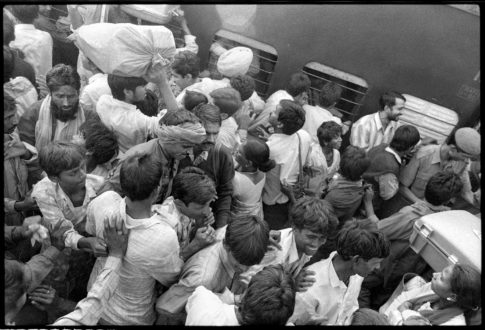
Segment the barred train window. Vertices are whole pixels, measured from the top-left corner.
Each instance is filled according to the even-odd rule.
[[[318,104],[321,89],[325,83],[332,81],[341,86],[343,90],[341,98],[336,104],[336,108],[342,115],[342,121],[350,120],[353,121],[360,107],[363,103],[368,87],[367,82],[361,78],[316,62],[309,62],[302,70],[302,72],[308,75],[311,81],[310,93],[309,98],[309,103],[312,105]]]
[[[223,48],[230,49],[239,46],[249,47],[253,52],[253,60],[247,74],[254,78],[256,87],[256,93],[265,100],[268,95],[269,87],[271,80],[274,71],[278,56],[276,49],[269,45],[226,30],[220,30],[214,35],[213,42],[219,43]],[[220,78],[220,75],[217,71],[216,65],[218,57],[212,51],[209,58],[208,69],[212,78]]]
[[[456,112],[450,109],[435,104],[408,94],[402,94],[406,98],[405,107],[403,110],[403,114],[398,120],[404,124],[409,124],[415,126],[423,137],[428,137],[436,139],[439,144],[444,142],[451,133],[458,122],[459,118]]]

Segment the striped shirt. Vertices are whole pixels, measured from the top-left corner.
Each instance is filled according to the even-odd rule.
[[[389,144],[391,141],[395,131],[400,124],[396,121],[390,121],[385,129],[383,128],[381,120],[378,112],[361,117],[361,118],[352,125],[350,140],[351,145],[362,148],[368,151],[372,148],[383,143]]]

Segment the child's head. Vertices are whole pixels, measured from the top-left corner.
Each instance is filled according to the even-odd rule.
[[[420,139],[420,135],[416,127],[409,125],[402,125],[397,128],[392,139],[390,143],[390,147],[396,151],[400,153],[405,153],[409,151],[416,146]]]
[[[340,100],[341,96],[343,90],[341,86],[336,83],[332,81],[328,81],[323,87],[320,93],[320,105],[323,107],[331,107],[333,106]]]
[[[191,111],[197,106],[200,104],[206,104],[208,103],[208,99],[205,95],[201,93],[196,91],[186,90],[186,91],[185,95],[183,99],[184,107],[186,110]]]
[[[276,108],[275,111],[271,113],[269,119],[269,123],[275,128],[280,129],[282,133],[287,135],[291,135],[295,133],[303,127],[305,120],[305,113],[302,107],[298,104],[292,101],[288,100],[282,100]]]
[[[157,198],[160,187],[160,179],[162,175],[162,167],[158,160],[149,154],[143,154],[139,153],[127,158],[122,162],[120,172],[120,185],[123,192],[131,201],[142,201],[149,198],[153,200]]]
[[[171,68],[172,81],[182,90],[191,85],[194,81],[199,76],[200,70],[200,61],[197,55],[190,51],[183,51],[176,54],[173,62]]]
[[[326,121],[321,124],[317,131],[317,136],[320,146],[324,147],[328,145],[331,149],[339,149],[341,145],[342,141],[341,134],[342,134],[342,130],[340,125],[333,121]]]
[[[33,24],[34,20],[38,17],[39,11],[39,6],[37,5],[13,5],[11,6],[12,10],[12,14],[23,24]]]
[[[341,157],[339,173],[346,179],[352,181],[356,181],[360,180],[364,172],[369,168],[370,164],[370,160],[367,155],[364,149],[358,147],[352,146],[348,146],[345,150]]]
[[[240,308],[242,319],[242,325],[285,325],[292,314],[294,310],[296,291],[296,286],[292,277],[282,264],[267,266],[262,270],[253,276],[241,301]]]
[[[316,197],[304,196],[306,197],[301,198],[291,207],[289,217],[290,224],[293,230],[297,250],[311,256],[315,254],[319,247],[325,243],[329,232],[330,227],[335,226],[338,222],[333,212],[332,206],[326,201]]]
[[[240,145],[238,151],[236,155],[236,160],[240,166],[246,166],[251,165],[263,172],[267,172],[276,166],[275,161],[269,158],[269,154],[270,154],[268,145],[263,141],[255,137],[249,136],[245,144]]]
[[[62,189],[67,193],[75,192],[80,190],[85,186],[86,176],[85,151],[81,146],[73,143],[56,141],[50,143],[41,149],[39,153],[39,160],[41,168],[45,171],[49,179],[54,182],[59,184]]]
[[[241,97],[238,91],[233,88],[229,87],[221,88],[212,91],[210,94],[213,100],[213,104],[219,108],[221,112],[221,116],[225,119],[231,116],[238,110],[242,107]]]
[[[230,256],[230,260],[241,268],[245,268],[260,263],[264,256],[267,250],[269,242],[269,228],[267,222],[257,216],[244,214],[232,218],[227,226],[226,232],[224,240],[224,245]]]
[[[426,185],[425,192],[425,198],[429,203],[433,205],[438,206],[446,204],[449,200],[459,194],[462,189],[463,185],[459,175],[451,171],[441,171],[434,174],[428,181]]]
[[[286,90],[293,98],[296,103],[300,105],[307,103],[308,97],[308,91],[311,85],[311,82],[308,76],[303,73],[299,72],[291,75],[290,79],[287,85]]]
[[[255,83],[253,78],[248,75],[238,75],[231,78],[230,83],[231,87],[238,91],[240,93],[241,101],[245,101],[251,97],[255,90]]]
[[[81,125],[80,130],[82,131],[85,141],[85,147],[96,165],[100,165],[107,162],[118,154],[119,147],[116,135],[106,126],[101,121],[95,120],[88,120]]]
[[[217,194],[214,182],[204,171],[196,167],[186,167],[177,174],[173,180],[172,191],[172,195],[179,211],[188,217],[197,220],[203,218],[211,212],[209,204],[214,200]]]
[[[383,233],[377,230],[377,226],[368,220],[352,220],[345,223],[337,235],[337,253],[344,260],[352,263],[352,269],[354,273],[364,277],[371,273],[374,269],[378,269],[383,258],[389,256],[390,243]]]
[[[389,325],[389,322],[386,316],[374,310],[367,308],[360,308],[352,314],[352,319],[351,324],[352,326],[357,325]]]

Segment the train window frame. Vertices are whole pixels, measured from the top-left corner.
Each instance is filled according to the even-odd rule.
[[[304,65],[301,71],[310,77],[312,84],[310,88],[309,98],[308,101],[310,105],[318,105],[316,101],[320,95],[321,89],[325,83],[332,81],[338,84],[343,89],[342,96],[335,106],[335,110],[339,112],[345,120],[349,120],[354,121],[359,111],[365,100],[369,87],[368,83],[362,78],[352,74],[315,61],[311,61]],[[350,110],[343,109],[343,104],[353,104],[353,108]],[[319,75],[315,75],[316,71]]]
[[[250,48],[253,52],[253,56],[257,56],[260,60],[261,64],[261,59],[270,64],[271,68],[267,68],[263,69],[262,67],[256,68],[252,63],[248,72],[249,75],[255,80],[256,86],[255,92],[264,99],[268,98],[273,76],[278,60],[278,52],[273,46],[225,29],[219,29],[214,35],[211,44],[217,41],[219,43],[226,49],[230,49],[234,47],[241,46]],[[214,53],[209,51],[209,57],[207,69],[213,78],[221,78],[220,74],[217,71],[217,66],[216,66],[218,57]],[[257,74],[251,74],[251,69],[257,70]],[[257,77],[254,75],[262,73]],[[266,78],[260,77],[266,75]]]
[[[427,137],[436,139],[438,144],[445,143],[458,124],[459,120],[459,115],[454,110],[420,98],[409,94],[402,94],[406,99],[406,100],[402,114],[399,118],[400,123],[412,125],[417,128],[422,138]]]

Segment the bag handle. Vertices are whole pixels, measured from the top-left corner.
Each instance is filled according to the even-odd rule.
[[[298,141],[298,153],[299,163],[298,161],[299,165],[299,175],[303,174],[302,173],[302,167],[301,154],[301,150],[300,143],[301,145],[300,141],[301,143],[300,137],[297,131],[296,135],[297,133]]]

